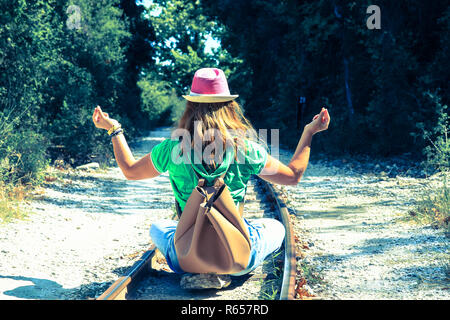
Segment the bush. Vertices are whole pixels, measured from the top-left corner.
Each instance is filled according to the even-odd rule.
[[[18,219],[26,217],[29,213],[29,211],[21,207],[21,203],[24,199],[28,197],[28,194],[23,186],[14,186],[10,184],[5,185],[1,180],[0,183],[0,223],[5,223],[9,222],[14,219]]]
[[[437,184],[430,181],[429,185],[419,200],[415,210],[410,211],[410,215],[416,220],[424,223],[428,223],[446,229],[446,233],[450,232],[450,187],[448,182],[450,170],[450,146],[448,136],[448,123],[449,117],[446,111],[448,105],[443,105],[438,95],[427,92],[426,96],[434,103],[436,112],[438,116],[437,124],[429,131],[424,129],[424,124],[419,122],[418,127],[423,131],[423,138],[429,142],[429,145],[425,147],[424,154],[427,159],[422,163],[428,172],[437,172],[435,176],[438,178]]]
[[[43,178],[43,172],[50,162],[46,158],[46,154],[47,144],[45,138],[39,134],[29,130],[20,130],[22,131],[11,132],[7,135],[3,135],[3,140],[0,146],[0,177],[1,182],[5,183],[38,184],[42,182]]]
[[[443,179],[436,184],[428,186],[423,194],[422,198],[418,202],[417,207],[409,212],[412,218],[418,222],[423,223],[430,224],[433,226],[443,228],[446,233],[450,235],[450,188],[448,180],[449,176],[448,172],[443,172],[439,174]]]
[[[150,77],[147,77],[137,82],[142,91],[142,111],[148,119],[151,125],[156,125],[160,126],[165,125],[170,125],[179,118],[184,110],[185,102],[176,95],[176,91],[165,81],[154,79]]]
[[[419,127],[422,128],[424,139],[428,140],[431,145],[425,146],[424,153],[427,159],[425,163],[426,167],[439,170],[440,171],[446,171],[450,170],[450,141],[448,136],[449,120],[449,116],[447,112],[447,105],[442,105],[439,97],[430,93],[426,93],[434,103],[438,117],[437,125],[430,131],[425,130],[420,124]]]

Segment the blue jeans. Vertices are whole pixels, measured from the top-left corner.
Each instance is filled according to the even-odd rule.
[[[251,252],[248,265],[246,269],[238,273],[232,274],[232,276],[238,276],[246,274],[250,272],[261,264],[267,256],[276,251],[280,248],[283,242],[285,234],[285,229],[281,222],[274,219],[264,218],[248,220],[243,218],[248,227],[251,243]],[[179,265],[174,244],[174,239],[176,228],[178,221],[170,220],[161,220],[152,224],[150,230],[150,235],[153,242],[160,251],[165,257],[170,268],[176,273],[185,273]]]

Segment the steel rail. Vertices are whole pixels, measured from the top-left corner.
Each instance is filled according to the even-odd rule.
[[[295,296],[296,263],[293,230],[290,222],[288,209],[285,203],[281,199],[271,184],[260,178],[258,179],[264,186],[278,214],[279,219],[285,227],[285,235],[284,246],[285,254],[282,283],[279,300],[293,300]],[[96,300],[125,300],[130,293],[138,286],[140,280],[144,278],[152,269],[153,262],[156,256],[156,247],[153,245],[149,250],[145,252],[141,258],[128,270],[126,274],[114,282],[104,293],[99,296]]]
[[[141,279],[147,275],[151,271],[152,267],[153,259],[155,257],[156,249],[155,245],[152,245],[149,250],[145,252],[139,260],[127,271],[126,275],[121,277],[112,284],[103,294],[99,296],[96,300],[125,300],[128,293],[132,292],[136,287]]]
[[[271,184],[259,178],[265,185],[268,192],[275,204],[279,217],[285,228],[285,241],[284,239],[285,254],[282,283],[279,300],[294,300],[295,296],[296,274],[296,263],[297,265],[295,250],[293,229],[290,221],[288,208],[283,200],[279,196],[277,192]]]

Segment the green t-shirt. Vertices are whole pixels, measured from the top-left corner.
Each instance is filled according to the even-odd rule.
[[[219,177],[226,171],[224,179],[236,204],[242,202],[246,193],[248,181],[252,175],[258,175],[264,167],[267,160],[268,154],[265,148],[261,145],[255,142],[248,140],[245,141],[245,148],[237,147],[236,153],[233,149],[225,151],[223,160],[213,173],[208,173],[202,165],[200,161],[194,161],[191,166],[191,162],[181,155],[180,143],[178,140],[166,139],[151,149],[151,159],[155,168],[161,173],[169,171],[169,178],[176,199],[183,210],[187,200],[198,181],[197,175],[192,171],[194,170],[209,183],[213,182],[215,178]]]

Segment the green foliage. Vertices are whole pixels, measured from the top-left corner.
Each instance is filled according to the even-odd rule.
[[[179,94],[185,94],[194,72],[199,68],[211,63],[211,59],[205,52],[206,35],[212,25],[202,14],[202,10],[197,1],[169,0],[171,1],[156,1],[149,9],[154,11],[157,7],[162,11],[159,15],[152,17],[152,22],[155,29],[156,39],[154,45],[156,49],[156,55],[158,70],[164,76],[164,80],[169,81],[176,89]]]
[[[449,116],[447,110],[447,105],[442,105],[440,98],[436,95],[428,92],[426,95],[432,102],[435,107],[435,110],[437,118],[437,125],[435,126],[429,131],[424,128],[424,123],[418,123],[417,126],[423,133],[424,139],[428,140],[430,144],[425,147],[423,151],[426,157],[426,161],[425,164],[428,168],[441,171],[450,171],[450,149],[449,128]]]
[[[207,48],[207,39],[220,39],[221,32],[225,32],[221,25],[207,19],[204,15],[200,1],[171,0],[165,1],[158,0],[152,2],[146,11],[149,20],[154,28],[154,39],[152,43],[156,65],[146,69],[138,84],[141,93],[142,111],[149,120],[151,126],[172,124],[180,118],[185,108],[185,101],[180,96],[188,92],[195,71],[203,67],[218,67],[224,70],[226,75],[233,77],[235,71],[242,62],[240,59],[234,58],[225,50],[220,47],[216,48]]]
[[[105,111],[123,123],[129,137],[134,137],[148,123],[141,113],[141,93],[136,85],[143,68],[152,66],[150,42],[153,30],[149,21],[143,16],[144,8],[131,1],[100,1],[88,0],[66,1],[42,1],[0,0],[0,136],[1,181],[16,181],[39,180],[39,171],[43,169],[48,161],[61,157],[75,165],[90,160],[92,155],[110,158],[112,154],[110,142],[105,134],[92,124],[92,114],[96,105],[101,105]],[[76,7],[75,11],[68,10],[72,4]]]
[[[4,185],[20,182],[24,184],[38,184],[42,182],[43,174],[43,170],[47,167],[48,163],[46,151],[47,142],[42,135],[26,128],[20,127],[21,119],[20,117],[11,118],[11,111],[9,112],[0,112],[0,135],[2,138],[0,141],[0,183]],[[15,126],[20,128],[15,130]]]
[[[219,67],[225,71],[232,93],[237,93],[246,114],[257,128],[280,128],[280,142],[292,145],[296,143],[302,128],[325,105],[330,111],[332,122],[328,132],[315,137],[315,147],[319,151],[342,153],[357,152],[386,156],[409,152],[412,157],[421,155],[423,150],[430,166],[448,170],[448,111],[449,91],[448,55],[450,8],[443,0],[423,2],[413,0],[379,1],[382,17],[381,30],[369,30],[366,26],[366,10],[371,1],[315,0],[296,1],[258,0],[235,1],[221,0],[154,0],[148,9],[138,5],[135,1],[117,0],[110,1],[78,0],[50,1],[0,0],[0,157],[2,180],[37,179],[48,158],[52,161],[59,157],[79,163],[87,161],[94,155],[107,159],[113,157],[109,138],[92,124],[91,115],[96,104],[122,123],[128,138],[136,137],[150,126],[167,125],[179,118],[184,109],[184,101],[179,97],[188,91],[194,71],[202,67]],[[307,98],[305,110],[298,110],[298,99],[301,95]],[[208,40],[215,39],[221,44],[216,48],[208,49]],[[79,17],[67,9],[74,4],[79,10]]]
[[[123,11],[123,18],[126,23],[129,36],[122,44],[124,51],[124,71],[121,76],[123,84],[118,91],[118,100],[115,107],[119,107],[114,113],[130,119],[127,128],[131,128],[137,126],[138,128],[147,129],[152,119],[149,118],[142,114],[141,107],[142,100],[141,99],[142,92],[138,84],[143,74],[149,70],[153,72],[154,66],[154,62],[153,58],[155,51],[151,45],[155,38],[154,29],[150,20],[145,18],[145,7],[136,5],[136,1],[123,0],[119,3]],[[128,133],[137,134],[131,130],[127,130]]]
[[[179,116],[181,116],[180,111],[184,110],[185,104],[184,100],[177,96],[175,89],[171,88],[170,84],[165,81],[158,80],[150,75],[140,80],[138,84],[142,91],[142,112],[144,112],[150,120],[153,126],[157,125],[159,126],[172,124],[173,121],[176,121]]]
[[[155,40],[153,44],[155,51],[156,66],[157,74],[174,88],[178,97],[188,92],[195,71],[204,67],[217,67],[223,69],[226,75],[230,75],[233,67],[242,62],[229,54],[227,50],[219,47],[208,51],[206,46],[208,38],[219,39],[224,31],[223,26],[217,22],[213,21],[205,16],[201,1],[171,0],[155,0],[148,10],[148,15],[157,10],[159,14],[150,17],[155,30]]]
[[[0,159],[0,181],[7,183],[29,183],[38,184],[42,182],[43,178],[43,171],[49,163],[46,157],[46,145],[45,140],[42,135],[36,133],[30,130],[25,130],[13,132],[4,137],[3,143],[0,149],[2,156]]]
[[[421,2],[411,0],[393,1],[382,0],[376,3],[381,9],[381,30],[370,30],[366,27],[367,7],[373,3],[369,1],[331,1],[321,0],[291,1],[261,0],[239,1],[212,0],[201,2],[206,16],[223,24],[226,31],[221,33],[222,47],[244,62],[230,81],[231,86],[239,88],[239,93],[246,101],[246,115],[260,128],[280,128],[280,142],[295,145],[302,127],[326,104],[330,112],[332,120],[328,133],[316,137],[315,148],[325,152],[348,153],[367,153],[378,156],[388,156],[410,152],[412,157],[419,157],[427,142],[417,135],[416,123],[422,122],[426,130],[431,131],[436,126],[434,109],[435,104],[422,96],[422,92],[436,92],[445,105],[448,100],[448,90],[443,90],[449,84],[448,62],[449,8],[445,1]],[[298,100],[300,96],[306,97],[307,103],[300,120],[301,126],[297,128]],[[235,79],[245,79],[246,83],[235,86]]]

